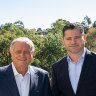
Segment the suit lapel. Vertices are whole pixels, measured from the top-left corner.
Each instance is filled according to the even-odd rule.
[[[20,96],[19,93],[15,79],[14,74],[12,69],[12,65],[10,64],[7,69],[6,72],[6,76],[5,77],[6,83],[8,86],[8,88],[10,92],[12,95],[13,96]]]
[[[73,95],[72,96],[74,95],[74,92],[70,81],[68,68],[67,56],[66,55],[64,62],[63,60],[64,64],[63,63],[64,67],[64,72],[61,73],[63,73],[65,77],[64,80],[69,92]]]
[[[82,83],[86,78],[87,73],[89,68],[90,68],[91,60],[90,62],[90,58],[89,54],[90,56],[90,51],[86,50],[84,62],[82,68],[79,80],[77,88],[77,90],[76,94],[78,94],[80,87],[82,84]]]
[[[31,96],[32,92],[37,91],[37,88],[36,90],[38,83],[38,74],[37,76],[36,72],[32,66],[30,66],[30,70],[31,68],[30,73],[31,73],[30,80],[30,85],[29,96]]]

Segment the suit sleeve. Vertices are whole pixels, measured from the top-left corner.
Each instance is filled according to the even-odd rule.
[[[44,91],[43,96],[52,96],[51,89],[50,85],[49,78],[48,74],[45,74],[44,83]]]
[[[61,96],[60,93],[57,82],[56,73],[56,71],[53,65],[52,67],[52,81],[51,86],[52,92],[52,96]]]

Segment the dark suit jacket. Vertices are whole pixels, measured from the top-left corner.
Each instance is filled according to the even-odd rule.
[[[71,84],[69,77],[68,68],[67,56],[66,56],[54,64],[52,66],[52,92],[53,96],[96,96],[96,55],[95,53],[88,50],[86,50],[85,57],[83,65],[80,76],[77,88],[76,94],[75,95],[72,87]]]
[[[34,72],[32,70],[31,73],[31,80],[30,78],[31,82],[30,85],[29,96],[51,96],[50,84],[49,83],[48,73],[45,71],[39,68],[31,66],[33,68]],[[0,68],[0,96],[20,96],[19,93],[16,83],[12,68],[12,67],[11,63],[10,65],[3,67]]]

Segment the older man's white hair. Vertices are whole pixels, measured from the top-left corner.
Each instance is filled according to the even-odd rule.
[[[31,51],[35,51],[34,43],[28,38],[26,37],[21,37],[14,39],[11,44],[10,46],[10,50],[11,50],[13,49],[13,45],[17,42],[24,42],[28,44],[30,46],[31,50]]]

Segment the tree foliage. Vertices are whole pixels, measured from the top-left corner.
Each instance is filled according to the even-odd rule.
[[[88,31],[87,38],[86,37],[87,41],[86,39],[87,43],[86,41],[86,47],[92,51],[95,51],[96,52],[96,27],[94,28],[95,27],[91,27]]]
[[[94,27],[96,27],[96,21],[94,21],[93,26]]]
[[[54,34],[58,33],[62,33],[63,27],[70,22],[62,19],[57,19],[59,20],[55,20],[57,21],[55,22],[51,25],[51,29],[50,32]]]
[[[62,41],[62,30],[65,25],[69,23],[69,21],[61,19],[59,19],[55,22],[51,24],[51,28],[49,28],[42,30],[41,28],[35,29],[28,29],[24,28],[24,23],[21,21],[17,21],[13,23],[5,23],[3,26],[3,23],[0,27],[0,66],[8,65],[12,60],[11,59],[10,53],[9,50],[10,44],[12,41],[14,39],[18,37],[24,36],[29,38],[33,41],[35,46],[35,50],[36,50],[31,64],[38,67],[42,68],[48,71],[50,74],[51,75],[52,64],[60,59],[67,54],[66,50],[63,45],[61,39]],[[84,24],[86,35],[87,33],[87,38],[86,47],[91,50],[94,51],[96,51],[96,21],[94,21],[93,25],[89,27],[90,23],[91,25],[91,20],[87,15],[82,22],[83,26]]]
[[[54,34],[48,34],[47,38],[46,35],[44,38],[43,36],[43,41],[40,46],[38,50],[38,52],[35,56],[36,59],[38,59],[39,65],[40,67],[50,72],[51,74],[51,70],[52,64],[61,58],[66,54],[66,49],[64,52],[64,48],[61,39],[62,41],[61,37],[62,36],[58,34],[52,35]]]
[[[83,21],[81,23],[83,24],[84,28],[85,34],[87,34],[89,27],[90,29],[89,25],[92,23],[90,18],[87,16],[85,16]]]

